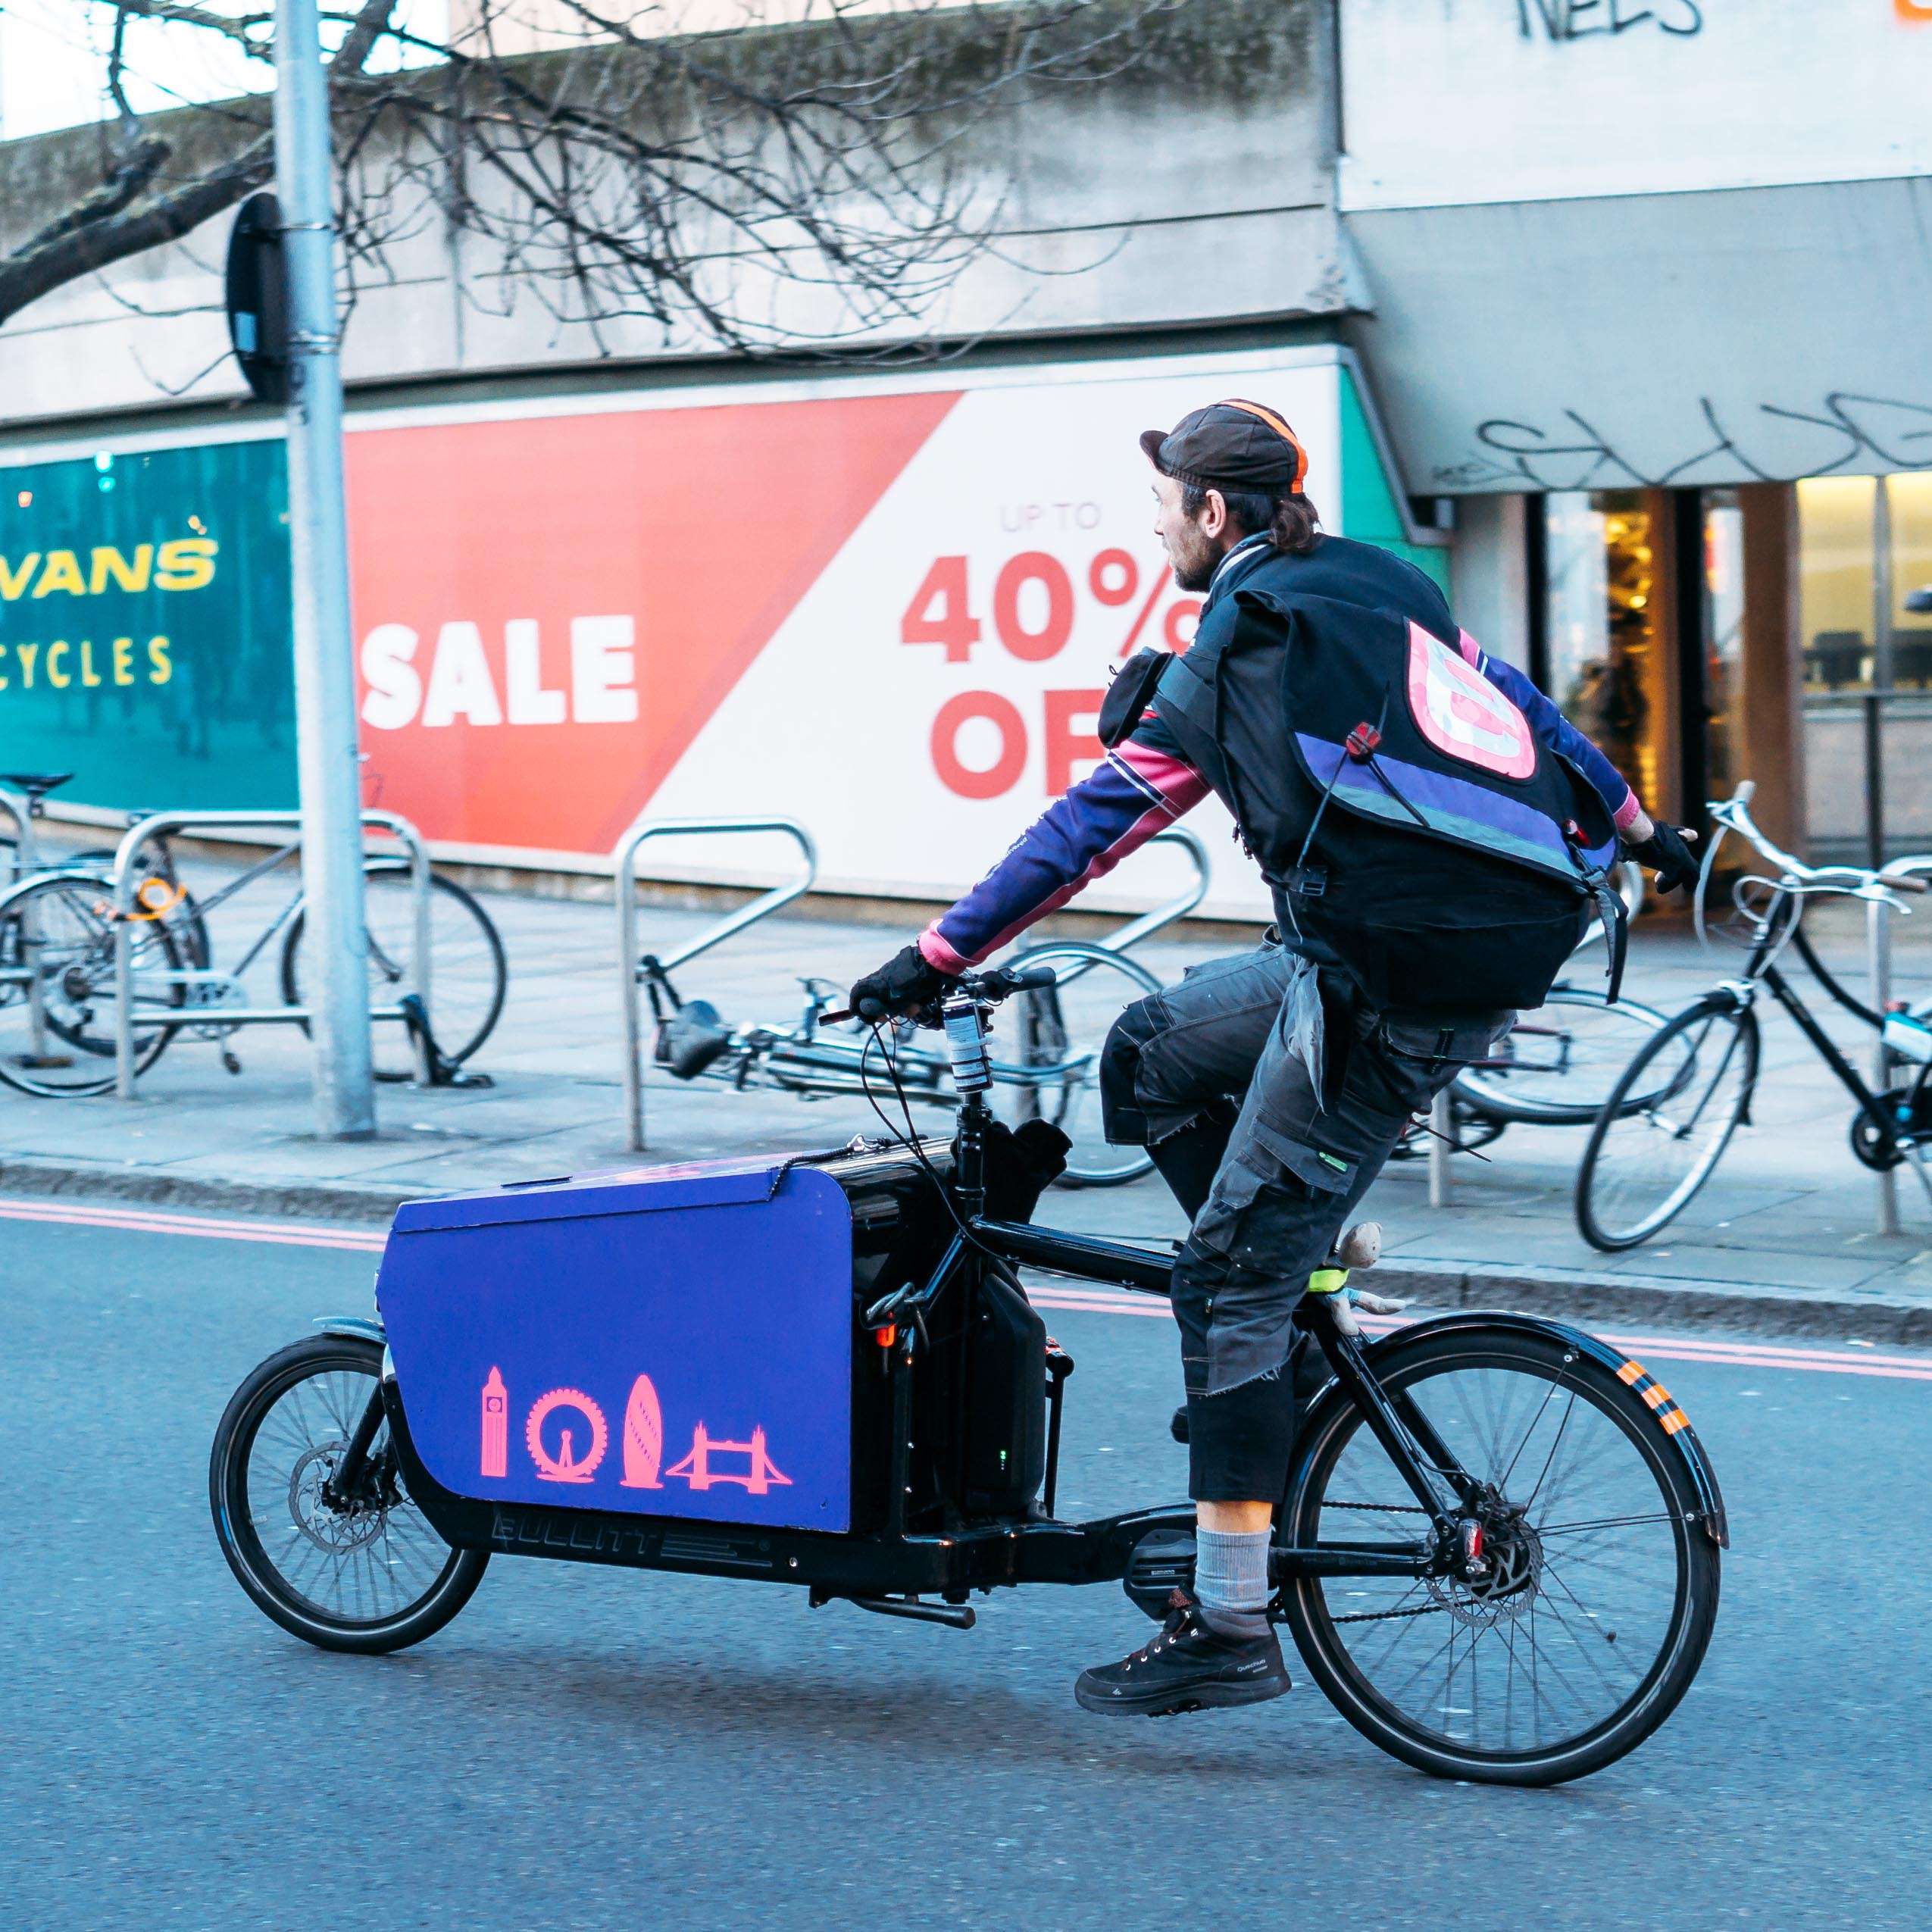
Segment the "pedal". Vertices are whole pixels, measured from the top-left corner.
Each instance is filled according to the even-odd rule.
[[[1173,1606],[1171,1600],[1177,1590],[1192,1593],[1196,1561],[1195,1537],[1183,1531],[1150,1530],[1133,1546],[1122,1581],[1124,1592],[1142,1612],[1155,1622],[1163,1621]]]

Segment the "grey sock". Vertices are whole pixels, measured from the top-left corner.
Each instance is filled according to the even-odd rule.
[[[1269,1627],[1265,1611],[1270,1593],[1267,1564],[1273,1533],[1268,1530],[1251,1533],[1223,1533],[1197,1527],[1195,1592],[1204,1624],[1217,1634],[1232,1639],[1248,1640],[1266,1636]]]

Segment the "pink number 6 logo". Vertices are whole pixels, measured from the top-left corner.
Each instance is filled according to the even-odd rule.
[[[1512,780],[1530,777],[1536,768],[1536,747],[1530,727],[1519,709],[1471,664],[1412,621],[1409,627],[1408,694],[1413,717],[1425,737],[1440,750],[1465,762]]]

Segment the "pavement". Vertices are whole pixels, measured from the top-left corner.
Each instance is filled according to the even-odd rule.
[[[0,1214],[0,1440],[15,1446],[1,1499],[0,1918],[11,1932],[215,1927],[677,1928],[848,1925],[1085,1928],[1211,1924],[1618,1932],[1631,1924],[1901,1932],[1924,1926],[1932,1706],[1915,1693],[1932,1493],[1899,1474],[1932,1453],[1931,1358],[1649,1334],[1628,1340],[1692,1417],[1724,1485],[1733,1533],[1712,1646],[1686,1699],[1655,1737],[1595,1777],[1548,1792],[1443,1784],[1385,1758],[1343,1722],[1293,1659],[1294,1693],[1263,1708],[1150,1722],[1089,1717],[1073,1702],[1074,1673],[1144,1640],[1149,1628],[1112,1586],[995,1592],[967,1634],[826,1608],[782,1587],[498,1557],[461,1615],[431,1640],[385,1658],[324,1654],[271,1626],[237,1587],[217,1549],[203,1473],[217,1416],[240,1378],[323,1312],[366,1309],[374,1235],[73,1202]],[[1067,1515],[1096,1515],[1179,1495],[1185,1457],[1165,1436],[1177,1374],[1166,1320],[1059,1305],[1050,1319],[1074,1356],[1061,1493]]]
[[[212,1043],[180,1039],[141,1080],[138,1099],[33,1099],[0,1087],[0,1193],[110,1196],[194,1207],[383,1222],[400,1199],[637,1163],[626,1147],[614,918],[608,905],[496,893],[481,896],[502,933],[512,968],[503,1019],[473,1063],[495,1083],[486,1089],[378,1087],[379,1136],[336,1143],[314,1133],[307,1042],[294,1028],[256,1027],[232,1039],[242,1071],[226,1073]],[[1612,1257],[1588,1247],[1575,1230],[1569,1199],[1583,1130],[1513,1127],[1480,1159],[1452,1156],[1450,1205],[1430,1207],[1424,1160],[1393,1163],[1368,1203],[1388,1234],[1383,1283],[1435,1306],[1495,1302],[1608,1320],[1693,1321],[1758,1332],[1855,1336],[1876,1343],[1932,1343],[1932,1209],[1907,1170],[1897,1183],[1902,1232],[1876,1233],[1877,1181],[1849,1150],[1849,1100],[1788,1019],[1765,1002],[1766,1062],[1753,1125],[1740,1132],[1716,1177],[1680,1221],[1646,1247]],[[727,1018],[791,1024],[803,1005],[802,974],[845,983],[902,943],[902,928],[781,917],[748,930],[676,975],[683,992],[711,999]],[[653,1069],[646,1086],[649,1159],[668,1161],[829,1146],[880,1126],[861,1098],[821,1100],[677,1083]],[[1683,924],[1646,916],[1633,939],[1628,989],[1666,1012],[1738,966],[1734,949],[1702,953]],[[1074,1227],[1159,1239],[1183,1230],[1166,1191],[1152,1178],[1122,1188],[1055,1193],[1051,1218]],[[287,894],[265,883],[229,902],[213,923],[217,963],[227,963]],[[1810,927],[1828,959],[1862,978],[1865,933],[1859,908],[1824,904]],[[1932,992],[1932,913],[1899,922],[1895,980],[1902,996]],[[649,905],[640,918],[643,944],[663,952],[701,930],[716,914]],[[1183,935],[1146,943],[1136,955],[1164,979],[1231,942]],[[1871,1038],[1820,998],[1819,1017],[1862,1069]],[[276,999],[272,944],[244,977],[253,997]],[[217,874],[205,866],[189,875],[204,892]]]

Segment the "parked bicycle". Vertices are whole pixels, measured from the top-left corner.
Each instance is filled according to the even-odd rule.
[[[1021,1267],[1165,1296],[1172,1252],[1032,1224],[1059,1142],[1034,1127],[1005,1138],[987,1105],[987,1021],[1013,995],[1045,989],[1037,969],[967,975],[945,1007],[958,1114],[952,1145],[905,1138],[811,1154],[535,1184],[403,1207],[382,1258],[377,1319],[343,1317],[267,1358],[239,1386],[215,1432],[208,1477],[215,1534],[239,1585],[281,1627],[325,1650],[386,1653],[429,1637],[461,1610],[498,1552],[708,1576],[764,1593],[967,1630],[975,1591],[1117,1581],[1156,1621],[1193,1572],[1193,1508],[1180,1502],[1080,1522],[1055,1515],[1065,1381],[1074,1368],[1025,1296]],[[1382,1749],[1434,1775],[1497,1784],[1552,1785],[1615,1762],[1666,1720],[1696,1677],[1713,1629],[1727,1527],[1717,1479],[1681,1408],[1621,1349],[1547,1319],[1469,1311],[1416,1323],[1365,1344],[1338,1317],[1333,1294],[1305,1297],[1300,1316],[1328,1365],[1274,1518],[1268,1616],[1286,1625],[1317,1687],[1352,1726]]]
[[[103,1093],[114,1085],[115,992],[113,851],[80,853],[64,868],[27,877],[0,896],[0,1081],[36,1096],[65,1097]],[[170,838],[157,833],[140,846],[131,977],[135,1071],[145,1072],[180,1034],[216,1043],[230,1072],[240,1070],[222,1011],[249,1006],[242,977],[270,946],[278,945],[277,982],[284,1005],[301,1005],[312,985],[303,896],[298,884],[270,913],[230,965],[217,965],[209,919],[233,899],[295,856],[298,843],[282,843],[203,896],[183,881]],[[488,1038],[501,1014],[507,989],[507,961],[501,937],[481,904],[452,880],[430,877],[430,971],[438,1057],[443,1068],[460,1067]],[[407,859],[372,853],[363,866],[371,1005],[392,1000],[407,974],[414,941],[414,898]],[[372,1041],[378,1079],[406,1080],[416,1071],[411,1043],[401,1028],[377,1029]]]
[[[1051,939],[1025,949],[1004,962],[1011,971],[1030,975],[1043,968],[1051,976],[1022,989],[1011,1046],[996,1052],[992,1064],[997,1111],[1011,1123],[1041,1118],[1066,1132],[1073,1146],[1061,1184],[1076,1187],[1119,1185],[1151,1169],[1144,1148],[1110,1145],[1101,1130],[1099,1090],[1099,1056],[1109,1027],[1127,1005],[1159,989],[1159,977],[1129,955],[1129,948],[1195,908],[1206,893],[1209,858],[1194,833],[1174,827],[1157,835],[1151,846],[1176,846],[1187,854],[1195,873],[1186,889],[1101,943]],[[810,864],[799,880],[730,918],[666,959],[647,953],[637,961],[635,982],[645,988],[655,1027],[653,1062],[680,1080],[708,1080],[740,1089],[778,1089],[811,1099],[861,1094],[885,1072],[871,1030],[855,1023],[826,1029],[822,1016],[843,1002],[845,989],[826,978],[802,977],[805,1000],[796,1021],[729,1024],[711,1000],[686,997],[673,982],[670,971],[787,902],[810,883]],[[949,1111],[957,1104],[944,1052],[908,1021],[891,1027],[889,1049],[906,1099]]]
[[[1575,1183],[1577,1227],[1591,1245],[1608,1252],[1630,1249],[1655,1235],[1683,1211],[1714,1173],[1739,1126],[1749,1122],[1761,1067],[1758,991],[1768,989],[1857,1104],[1849,1130],[1853,1153],[1865,1166],[1882,1171],[1909,1161],[1932,1196],[1921,1151],[1932,1139],[1932,1031],[1910,1012],[1882,1015],[1858,999],[1826,967],[1802,928],[1809,900],[1829,895],[1903,908],[1898,894],[1925,893],[1927,881],[1902,871],[1842,866],[1810,867],[1778,848],[1752,821],[1748,808],[1755,786],[1744,783],[1730,800],[1709,807],[1717,828],[1705,858],[1697,896],[1698,931],[1704,933],[1704,903],[1718,852],[1727,833],[1737,833],[1774,868],[1774,876],[1746,875],[1732,894],[1747,935],[1748,955],[1741,976],[1721,982],[1677,1014],[1640,1049],[1612,1089],[1593,1126]],[[1918,1065],[1906,1083],[1877,1093],[1867,1085],[1802,1001],[1779,964],[1789,946],[1837,1005]]]

